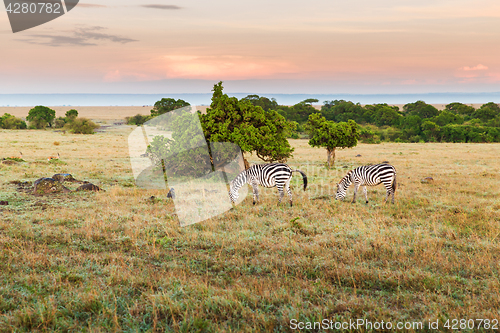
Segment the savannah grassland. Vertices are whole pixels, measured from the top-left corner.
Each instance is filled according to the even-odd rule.
[[[127,137],[133,127],[118,126],[94,135],[76,135],[50,131],[0,131],[1,157],[16,156],[22,150],[25,162],[0,165],[0,200],[9,201],[9,206],[0,206],[0,331],[112,331],[247,332],[290,331],[290,320],[306,321],[364,319],[387,322],[440,320],[453,319],[500,319],[499,267],[500,253],[500,144],[360,144],[353,149],[337,151],[336,169],[325,170],[326,151],[308,147],[307,140],[290,140],[296,151],[288,164],[308,172],[309,189],[303,192],[301,176],[295,173],[293,182],[294,206],[277,205],[277,189],[261,189],[262,202],[253,207],[250,194],[242,204],[216,218],[183,228],[179,227],[172,201],[161,191],[135,188],[128,157]],[[356,204],[332,200],[334,185],[351,168],[364,164],[388,161],[399,171],[395,205],[382,205],[385,192],[381,186],[369,189],[370,203],[366,206],[361,193]],[[38,197],[18,191],[12,181],[31,181],[66,171],[78,179],[90,181],[107,191],[97,193],[79,192]],[[60,152],[60,162],[49,163],[46,158]],[[434,183],[420,183],[423,177],[433,177]],[[73,190],[79,185],[66,184]],[[347,198],[352,199],[352,187]]]

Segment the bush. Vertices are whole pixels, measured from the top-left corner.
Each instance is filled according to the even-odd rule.
[[[63,128],[65,126],[66,122],[66,118],[62,117],[58,117],[55,121],[54,123],[54,127],[57,128]]]
[[[72,133],[77,134],[93,134],[95,129],[99,128],[101,126],[94,123],[94,122],[89,119],[85,118],[76,118],[75,120],[67,124],[63,127]]]
[[[143,124],[152,118],[151,116],[146,116],[139,114],[136,115],[132,117],[126,117],[125,119],[127,124],[130,125],[135,125],[139,126]]]
[[[6,113],[1,117],[0,118],[0,128],[7,129],[26,129],[27,125],[25,121],[21,119],[7,113]]]

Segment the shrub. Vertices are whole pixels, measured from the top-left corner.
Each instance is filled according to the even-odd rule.
[[[144,123],[152,118],[151,116],[146,116],[139,114],[136,115],[132,117],[126,117],[126,123],[129,125],[136,125],[138,126],[144,124]]]
[[[25,121],[20,118],[14,116],[7,113],[6,113],[1,117],[0,118],[0,128],[7,129],[26,129],[27,125]]]
[[[58,117],[55,121],[54,123],[54,127],[57,128],[63,128],[65,126],[66,122],[66,118],[62,117]]]
[[[78,118],[73,121],[65,125],[64,128],[75,134],[93,134],[95,129],[99,128],[101,126],[94,123],[94,122],[89,119],[85,118]]]

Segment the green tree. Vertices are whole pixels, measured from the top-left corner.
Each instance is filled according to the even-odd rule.
[[[431,121],[426,120],[421,124],[422,131],[427,141],[438,141],[439,138],[440,128],[437,124]]]
[[[65,114],[65,115],[68,121],[72,121],[76,118],[78,117],[78,111],[74,109],[72,109],[68,111]]]
[[[200,115],[200,118],[206,139],[211,142],[228,142],[236,144],[240,147],[242,152],[255,153],[261,159],[266,162],[283,161],[292,156],[293,149],[290,145],[287,139],[295,125],[287,120],[275,110],[264,111],[261,106],[255,106],[247,100],[240,100],[223,93],[222,81],[214,85],[213,92],[212,102],[206,113]],[[248,163],[245,158],[245,167],[249,167]]]
[[[36,106],[30,110],[28,115],[26,119],[30,122],[30,126],[38,129],[46,128],[48,124],[52,128],[52,123],[55,118],[55,112],[56,111],[44,106]]]
[[[334,165],[336,148],[351,148],[357,145],[359,137],[359,128],[355,121],[351,120],[344,122],[337,123],[328,120],[319,113],[310,114],[306,129],[310,136],[309,144],[313,147],[323,147],[327,149],[327,167],[330,167]]]
[[[357,122],[366,122],[363,116],[366,110],[358,103],[354,103],[350,101],[340,100],[335,100],[333,101],[325,101],[321,109],[321,113],[327,120],[340,121],[347,121],[351,119]]]
[[[272,109],[273,110],[277,110],[278,106],[278,104],[275,98],[270,99],[266,97],[261,97],[257,95],[249,95],[245,97],[240,100],[247,101],[251,103],[255,106],[261,106],[263,110],[268,111]]]
[[[306,123],[310,114],[320,112],[311,104],[320,101],[316,99],[307,99],[300,102],[290,107],[288,106],[278,106],[277,109],[278,113],[284,116],[286,120],[297,122],[298,124],[302,124]]]
[[[173,110],[182,108],[190,105],[189,103],[181,99],[176,100],[172,98],[163,98],[159,101],[157,101],[154,105],[153,109],[151,111],[151,116],[155,117],[165,113]]]
[[[433,106],[424,102],[425,101],[418,101],[414,103],[409,103],[405,105],[404,106],[403,108],[406,113],[410,115],[417,115],[422,119],[435,117],[439,114],[439,110]]]
[[[126,117],[125,119],[127,124],[130,125],[135,125],[139,126],[143,124],[152,118],[151,116],[142,115],[140,114],[136,114],[135,116],[131,117]]]
[[[455,114],[461,115],[464,116],[468,116],[474,113],[475,109],[473,106],[469,106],[465,104],[457,102],[452,102],[454,103],[447,104],[444,109]]]
[[[463,117],[459,114],[456,114],[446,110],[444,110],[439,113],[439,115],[433,118],[432,119],[433,122],[440,126],[444,126],[450,124],[462,124],[464,121]]]
[[[471,115],[472,118],[476,118],[479,119],[484,122],[493,119],[499,115],[500,115],[500,109],[499,105],[492,102],[491,102],[484,104]]]

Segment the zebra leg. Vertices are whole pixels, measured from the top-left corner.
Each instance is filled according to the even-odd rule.
[[[390,187],[388,187],[390,188],[386,187],[386,196],[384,201],[384,205],[386,203],[388,199],[391,194],[392,191]]]
[[[292,193],[289,186],[290,182],[290,178],[285,184],[285,188],[288,194],[290,200],[290,204],[291,208],[293,206],[292,199]]]
[[[252,184],[253,190],[253,205],[255,205],[257,201],[259,201],[258,185],[254,184]]]
[[[366,203],[367,205],[368,201],[367,192],[367,187],[365,186],[363,186],[363,190],[365,195]]]
[[[352,203],[355,203],[356,202],[356,198],[357,192],[359,188],[360,184],[355,184],[354,189],[354,194]]]
[[[284,196],[283,186],[277,186],[279,193],[279,199],[278,206],[279,206]]]

